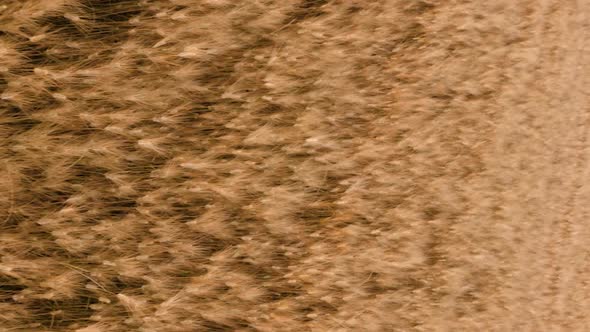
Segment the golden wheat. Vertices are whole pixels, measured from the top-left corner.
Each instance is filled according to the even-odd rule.
[[[0,331],[155,332],[223,331],[588,331],[587,236],[586,136],[585,28],[590,8],[581,1],[533,0],[520,1],[290,0],[0,0]]]

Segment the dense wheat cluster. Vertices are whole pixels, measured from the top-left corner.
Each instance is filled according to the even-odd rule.
[[[590,8],[581,1],[355,0],[0,0],[0,331],[155,332],[240,331],[296,332],[395,331],[588,331],[588,226],[588,202],[586,137],[588,118],[585,45]]]

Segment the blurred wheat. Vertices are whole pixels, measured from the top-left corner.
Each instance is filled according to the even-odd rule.
[[[526,22],[537,11],[534,0],[511,6],[510,1],[298,0],[0,0],[0,331],[154,332],[229,331],[527,331],[533,313],[509,309],[511,303],[534,303],[527,290],[546,287],[542,280],[520,288],[510,272],[514,250],[527,248],[516,234],[521,224],[507,222],[531,201],[533,178],[505,176],[498,170],[532,164],[535,159],[509,159],[528,151],[511,152],[516,143],[534,139],[517,137],[516,131],[500,136],[502,111],[524,103],[523,91],[541,80],[519,81],[538,60],[521,41],[536,38],[515,22]],[[547,317],[567,317],[552,308]],[[524,194],[509,199],[516,188]],[[527,120],[506,120],[506,126]]]

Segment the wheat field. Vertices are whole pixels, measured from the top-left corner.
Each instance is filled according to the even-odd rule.
[[[145,332],[256,331],[280,332],[415,331],[590,331],[590,258],[589,65],[590,2],[579,0],[81,0],[0,0],[0,331]]]

